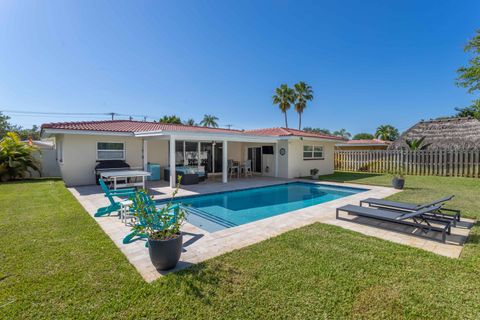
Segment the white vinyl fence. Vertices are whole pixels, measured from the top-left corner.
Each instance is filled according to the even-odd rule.
[[[398,172],[401,169],[405,174],[418,175],[432,175],[480,178],[480,150],[422,150],[418,151],[402,150],[335,150],[335,170],[344,171],[356,171],[378,173]]]

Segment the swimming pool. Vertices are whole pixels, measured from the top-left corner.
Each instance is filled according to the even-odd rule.
[[[176,198],[174,202],[183,204],[188,211],[187,222],[209,232],[213,232],[282,214],[287,212],[323,203],[355,194],[360,192],[367,191],[367,189],[353,188],[302,182],[294,182],[284,184],[241,190],[194,196]],[[162,205],[166,200],[156,202]]]

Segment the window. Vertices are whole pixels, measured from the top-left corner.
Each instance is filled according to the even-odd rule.
[[[97,160],[125,160],[125,148],[124,143],[114,142],[97,142]]]
[[[305,160],[309,160],[320,159],[320,160],[324,159],[323,148],[322,146],[311,146],[305,145],[303,148],[303,159]]]

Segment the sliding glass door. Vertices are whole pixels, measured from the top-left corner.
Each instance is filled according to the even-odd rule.
[[[175,146],[176,166],[204,166],[206,173],[218,173],[222,172],[222,143],[212,142],[182,141],[176,141]]]

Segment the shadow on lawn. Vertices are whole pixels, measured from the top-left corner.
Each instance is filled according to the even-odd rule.
[[[384,176],[384,174],[368,173],[345,172],[344,172],[337,172],[333,175],[329,175],[321,177],[320,176],[320,180],[329,181],[341,182],[346,183],[358,180],[376,177]]]

